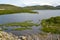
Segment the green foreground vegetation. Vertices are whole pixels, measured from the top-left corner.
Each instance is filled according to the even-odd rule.
[[[42,31],[49,33],[49,32],[55,34],[60,34],[60,16],[56,16],[58,17],[52,17],[48,19],[43,19],[41,23],[42,27]]]
[[[58,17],[52,17],[48,19],[43,19],[41,23],[42,27],[41,30],[45,33],[47,33],[48,37],[47,38],[49,39],[49,34],[51,38],[50,39],[52,40],[56,40],[54,39],[59,40],[60,40],[60,16],[56,16]],[[53,39],[53,37],[54,37],[54,38]]]

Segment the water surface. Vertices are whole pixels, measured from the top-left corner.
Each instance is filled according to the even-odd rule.
[[[35,23],[39,23],[41,22],[42,19],[50,18],[51,17],[60,16],[60,10],[34,10],[36,11],[40,14],[36,14],[24,13],[20,13],[14,14],[2,15],[0,17],[0,24],[8,23],[15,22],[21,22],[31,20]],[[38,29],[42,26],[37,27],[33,26],[32,29],[34,30],[30,30],[18,31],[8,31],[18,35],[21,34],[29,33],[33,34],[41,31],[39,30]],[[11,28],[10,26],[9,28]],[[40,21],[40,22],[39,22],[39,21]]]

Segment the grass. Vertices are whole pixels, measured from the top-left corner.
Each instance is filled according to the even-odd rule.
[[[15,27],[20,26],[22,28],[13,28],[12,30],[20,31],[24,30],[28,30],[26,29],[31,30],[33,28],[30,28],[34,26],[38,27],[40,25],[35,23],[34,23],[30,20],[22,22],[16,22],[3,24],[0,24],[0,27],[4,27],[2,26],[9,27],[17,26]],[[3,28],[3,30],[9,30],[7,28]]]
[[[16,22],[4,24],[0,24],[0,26],[6,26],[7,27],[12,26],[16,26],[27,27],[38,26],[40,25],[38,24],[36,24],[30,21],[26,21],[24,22]]]
[[[38,12],[34,12],[31,10],[24,10],[26,9],[23,10],[19,9],[21,10],[0,10],[0,15],[9,14],[21,13],[34,13],[34,14]]]
[[[33,28],[16,28],[12,30],[18,31],[27,30],[31,30]]]

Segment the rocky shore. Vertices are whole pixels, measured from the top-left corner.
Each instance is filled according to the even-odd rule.
[[[13,34],[2,31],[0,31],[0,40],[25,40],[25,37],[24,36],[20,36],[20,38],[17,36],[13,35]]]
[[[5,31],[0,31],[0,40],[60,40],[60,35],[53,34],[47,33],[49,34],[40,34],[42,33],[36,34],[29,34],[31,35],[27,34],[26,36],[26,34],[23,36],[16,36],[11,33],[3,32]]]

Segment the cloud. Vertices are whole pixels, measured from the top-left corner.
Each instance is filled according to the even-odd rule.
[[[60,0],[0,0],[0,3],[3,4],[11,4],[19,6],[23,6],[36,5],[56,5],[60,4]]]

